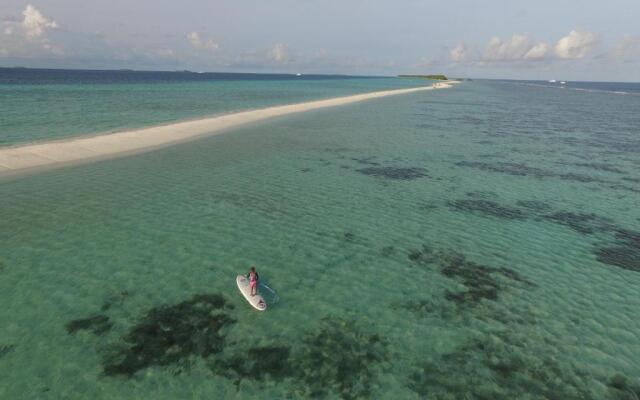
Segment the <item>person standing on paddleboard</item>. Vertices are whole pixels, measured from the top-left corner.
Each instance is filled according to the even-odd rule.
[[[258,286],[259,276],[256,270],[255,266],[252,266],[250,271],[247,275],[248,280],[249,279],[251,291],[251,296],[255,296],[257,294],[258,290]]]

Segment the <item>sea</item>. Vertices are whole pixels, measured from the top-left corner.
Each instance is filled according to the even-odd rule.
[[[467,80],[451,88],[400,95],[280,117],[148,153],[0,180],[0,399],[300,399],[639,399],[640,391],[640,84],[616,83]],[[431,84],[419,79],[376,77],[0,69],[0,147],[131,129],[282,104]],[[256,265],[269,309],[263,312],[252,309],[236,288],[236,276],[247,272]]]

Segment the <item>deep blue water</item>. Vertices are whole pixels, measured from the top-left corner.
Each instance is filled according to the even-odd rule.
[[[215,81],[246,80],[254,81],[259,80],[315,80],[338,79],[350,79],[354,76],[340,75],[321,75],[269,74],[247,73],[212,72],[172,71],[145,71],[123,70],[90,70],[56,69],[6,68],[0,68],[0,84],[88,84],[139,83],[170,82]]]

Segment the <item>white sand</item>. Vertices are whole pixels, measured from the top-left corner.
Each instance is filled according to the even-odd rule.
[[[72,165],[125,156],[144,152],[205,136],[218,134],[231,128],[279,116],[352,103],[382,97],[450,87],[456,81],[448,81],[422,87],[374,92],[324,100],[314,101],[247,111],[190,121],[95,136],[74,138],[58,141],[0,148],[0,177],[13,176]]]

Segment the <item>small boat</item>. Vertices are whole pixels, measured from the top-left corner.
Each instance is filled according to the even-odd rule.
[[[561,85],[565,85],[567,83],[565,81],[561,81],[560,83]]]
[[[296,73],[296,76],[300,76],[303,74],[299,73]]]
[[[547,81],[550,83],[554,83],[558,82],[554,79]]]

